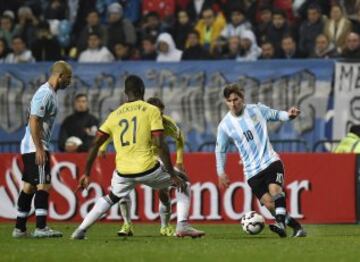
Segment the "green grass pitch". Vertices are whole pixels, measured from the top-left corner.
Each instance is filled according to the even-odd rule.
[[[79,241],[70,240],[69,236],[77,224],[50,224],[53,228],[63,231],[65,237],[57,239],[12,239],[11,232],[13,227],[13,223],[0,223],[0,261],[62,261],[66,262],[79,261],[104,261],[108,262],[115,261],[144,261],[149,262],[168,261],[172,262],[179,261],[218,261],[222,262],[229,261],[334,261],[360,261],[360,225],[305,225],[309,237],[298,239],[289,238],[281,239],[274,234],[266,227],[261,234],[254,236],[248,235],[241,230],[240,225],[213,225],[201,224],[195,226],[208,234],[204,238],[198,239],[185,238],[183,239],[159,237],[159,226],[155,224],[135,224],[135,237],[119,238],[116,234],[120,224],[98,223],[89,230],[87,240]],[[29,229],[33,229],[34,225],[30,224]]]

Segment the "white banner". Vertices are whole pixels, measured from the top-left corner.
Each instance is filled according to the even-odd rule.
[[[334,110],[333,133],[333,139],[340,139],[344,137],[352,124],[360,124],[360,63],[355,63],[337,62],[336,65],[335,75],[334,96]]]

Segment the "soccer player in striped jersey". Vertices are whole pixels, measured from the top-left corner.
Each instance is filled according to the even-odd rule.
[[[286,237],[286,231],[285,224],[289,225],[294,230],[293,237],[305,237],[306,233],[298,222],[287,214],[284,189],[284,170],[283,165],[278,155],[273,149],[268,137],[267,124],[268,121],[287,121],[295,118],[300,114],[300,110],[294,107],[290,108],[287,112],[272,109],[262,104],[244,104],[244,90],[237,84],[230,84],[224,88],[223,94],[229,111],[222,120],[218,126],[216,147],[215,151],[216,155],[216,164],[219,183],[219,187],[226,188],[229,184],[229,179],[225,172],[226,153],[229,143],[233,141],[239,152],[242,160],[245,177],[253,192],[260,201],[274,215],[276,222],[274,225],[270,225],[270,229],[281,237]]]
[[[166,189],[173,185],[177,187],[176,195],[177,203],[177,219],[176,236],[181,237],[189,236],[192,237],[200,237],[206,234],[204,232],[194,229],[188,222],[188,217],[190,206],[190,183],[179,178],[171,163],[170,157],[167,145],[164,140],[164,131],[163,120],[159,109],[152,105],[143,101],[145,90],[144,82],[138,76],[130,75],[125,79],[125,93],[127,96],[127,102],[122,105],[110,114],[106,120],[99,129],[93,145],[90,150],[88,156],[84,175],[79,179],[79,188],[87,188],[90,182],[90,177],[91,169],[100,147],[109,137],[113,140],[116,152],[116,171],[112,176],[110,193],[105,196],[98,199],[92,209],[86,216],[81,224],[73,233],[71,239],[84,239],[87,230],[104,214],[115,204],[122,198],[127,197],[137,184],[143,184],[151,187],[155,189]],[[158,155],[163,163],[163,168],[160,164],[157,156],[152,149],[152,145],[156,146],[158,150]]]
[[[186,174],[185,173],[183,162],[184,144],[184,137],[180,129],[175,122],[170,116],[163,114],[165,107],[163,103],[158,97],[152,97],[147,100],[148,103],[158,107],[161,113],[163,121],[164,130],[164,134],[166,137],[170,137],[175,140],[176,144],[176,163],[174,169],[178,171],[182,174]],[[159,210],[161,226],[160,231],[160,236],[175,236],[175,229],[169,224],[171,213],[171,204],[169,194],[169,188],[159,190]],[[120,209],[124,222],[121,228],[118,232],[118,236],[133,236],[133,225],[131,222],[131,216],[130,212],[131,208],[131,201],[129,196],[121,199],[119,202]],[[104,156],[106,151],[107,145],[112,141],[109,139],[100,147],[99,152],[100,156]],[[156,155],[158,155],[157,149],[154,145],[152,148]],[[188,178],[182,177],[186,180]]]
[[[24,183],[17,202],[18,210],[16,225],[13,231],[12,236],[16,238],[27,236],[26,224],[29,213],[31,209],[31,202],[35,194],[34,204],[35,206],[36,228],[31,236],[40,238],[53,237],[61,237],[62,233],[47,227],[46,221],[48,210],[48,201],[51,178],[50,177],[50,159],[49,154],[51,134],[52,129],[57,113],[57,90],[67,88],[71,81],[72,73],[72,69],[70,65],[63,61],[57,61],[52,65],[51,74],[47,82],[38,89],[32,97],[29,115],[28,123],[25,130],[25,135],[21,142],[21,152],[24,165],[24,170],[22,179]]]

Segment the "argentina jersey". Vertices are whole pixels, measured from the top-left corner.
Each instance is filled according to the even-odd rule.
[[[216,150],[217,168],[218,174],[224,173],[224,167],[226,158],[225,154],[230,143],[233,141],[239,152],[242,160],[244,170],[244,174],[247,180],[254,176],[266,168],[275,161],[279,160],[279,156],[273,149],[268,136],[267,121],[285,121],[289,119],[287,112],[275,110],[259,103],[260,104],[248,104],[244,105],[243,115],[235,116],[228,112],[219,125],[218,129]]]
[[[56,117],[57,111],[57,100],[56,93],[47,82],[40,87],[35,93],[32,98],[31,102],[29,115],[37,116],[42,119],[42,124],[41,139],[44,149],[48,151],[50,148],[51,131]],[[23,154],[36,152],[36,150],[31,134],[29,123],[28,123],[25,130],[25,134],[21,142],[21,153]]]

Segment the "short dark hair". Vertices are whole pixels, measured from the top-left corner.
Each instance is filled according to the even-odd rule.
[[[274,9],[272,13],[273,17],[275,15],[279,15],[283,17],[285,19],[287,19],[287,15],[285,11],[281,9],[275,9],[275,11]]]
[[[356,134],[358,136],[360,136],[360,125],[352,125],[350,128],[350,132]]]
[[[244,98],[244,90],[240,85],[239,83],[234,83],[226,85],[223,92],[224,98],[228,99],[232,93],[234,93],[238,95],[239,97]]]
[[[74,99],[74,101],[75,101],[80,98],[84,97],[87,98],[87,95],[84,93],[78,93],[78,95],[77,93]]]
[[[307,9],[307,11],[310,10],[315,10],[319,13],[322,13],[322,9],[321,8],[318,4],[314,3],[313,3],[309,5]]]
[[[194,29],[195,30],[188,31],[190,32],[186,35],[189,36],[191,34],[193,34],[197,36],[197,38],[201,39],[200,38],[200,35],[198,31]]]
[[[133,95],[138,98],[141,97],[143,97],[145,92],[145,86],[143,80],[139,77],[135,75],[129,75],[125,80],[125,94],[128,95]]]
[[[88,34],[88,40],[91,36],[95,36],[101,40],[102,40],[101,36],[99,32],[92,32]]]
[[[165,108],[165,106],[161,99],[157,97],[150,97],[147,101],[147,103],[151,104],[157,107],[161,110],[164,110]]]

